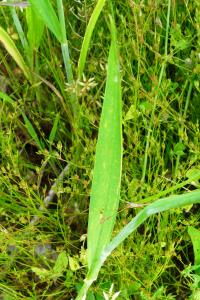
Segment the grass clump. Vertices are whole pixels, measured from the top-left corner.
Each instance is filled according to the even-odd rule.
[[[74,299],[79,292],[79,299],[83,299],[88,288],[97,277],[96,281],[89,289],[87,299],[104,299],[117,297],[125,299],[196,299],[199,292],[198,245],[196,235],[191,235],[199,225],[199,121],[199,100],[200,6],[198,0],[191,3],[164,1],[150,1],[140,2],[129,0],[113,2],[113,8],[111,1],[45,1],[42,6],[40,1],[31,0],[29,6],[21,10],[18,6],[0,6],[0,14],[2,33],[0,53],[0,102],[0,154],[1,164],[0,187],[1,216],[0,235],[0,262],[1,266],[0,287],[2,299]],[[121,177],[120,205],[117,211],[119,190],[113,182],[115,176]],[[121,124],[123,128],[123,169],[121,174],[120,162],[121,152]],[[116,130],[114,139],[104,139],[110,127]],[[115,208],[111,214],[105,209],[113,195],[114,200],[110,205]],[[95,189],[100,191],[96,200],[90,203],[90,194],[94,197]],[[121,118],[120,104],[115,109],[114,104],[120,103],[120,88],[123,102]],[[90,204],[88,237],[86,238],[89,206]],[[36,10],[38,27],[33,27]],[[93,169],[95,152],[98,166]],[[66,169],[64,178],[60,175]],[[113,160],[117,152],[118,158]],[[109,222],[113,225],[107,228]]]

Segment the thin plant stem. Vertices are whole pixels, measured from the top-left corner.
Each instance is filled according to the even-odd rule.
[[[63,182],[64,178],[68,172],[69,168],[69,165],[66,165],[65,167],[59,175],[55,182],[54,183],[49,191],[47,196],[45,198],[42,205],[39,208],[40,211],[44,211],[45,208],[47,208],[55,196],[59,185],[60,184]],[[39,221],[40,217],[37,215],[35,215],[30,222],[31,225],[33,225],[37,223]]]
[[[153,130],[153,124],[155,112],[157,104],[157,101],[159,89],[161,85],[162,79],[163,78],[166,65],[167,58],[168,52],[168,44],[169,30],[170,16],[171,4],[171,0],[169,0],[168,3],[167,22],[166,27],[165,46],[165,59],[162,65],[159,77],[158,85],[157,89],[157,93],[154,100],[154,104],[152,110],[150,121],[147,134],[145,150],[143,167],[142,171],[142,175],[141,182],[144,182],[145,180],[146,173],[148,160],[148,155],[150,144],[151,135]]]

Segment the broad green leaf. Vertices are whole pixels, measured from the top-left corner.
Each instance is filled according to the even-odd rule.
[[[88,24],[86,30],[84,37],[84,38],[81,49],[78,65],[78,78],[81,79],[81,77],[82,77],[85,64],[89,46],[92,34],[97,21],[100,14],[102,10],[106,0],[98,0],[98,1],[95,7]]]
[[[111,20],[111,30],[112,38],[108,60],[108,67],[106,87],[100,123],[96,151],[92,185],[89,213],[88,236],[88,267],[90,269],[94,261],[98,260],[105,246],[109,243],[114,225],[118,207],[120,190],[122,156],[122,132],[121,109],[121,90],[119,62],[117,47],[116,32],[115,26],[113,20]]]
[[[23,58],[17,48],[15,44],[6,31],[1,27],[0,28],[0,40],[3,44],[5,48],[15,61],[21,69],[28,80],[31,81],[31,79],[28,68],[25,63]]]
[[[31,6],[26,9],[26,19],[28,27],[28,31],[27,36],[29,44],[30,47],[32,51],[37,51],[40,45],[42,37],[44,30],[44,23],[43,21],[36,11],[35,11]]]
[[[56,37],[59,41],[61,44],[62,40],[62,34],[60,24],[57,16],[51,3],[51,1],[47,0],[42,0],[44,1],[38,0],[29,0],[32,6],[35,11],[35,13],[40,15],[45,24],[49,29]]]
[[[180,142],[179,141],[176,145],[175,143],[174,150],[174,154],[176,155],[180,155],[181,156],[185,154],[184,152],[185,148],[184,144]]]
[[[193,245],[194,257],[194,263],[196,266],[200,266],[200,231],[195,228],[191,226],[189,227],[188,228],[188,233],[191,239]],[[200,275],[200,267],[195,271],[197,275]]]

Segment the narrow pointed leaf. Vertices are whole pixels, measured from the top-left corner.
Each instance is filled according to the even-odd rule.
[[[62,42],[62,34],[60,24],[58,18],[52,5],[50,1],[48,0],[43,1],[39,0],[31,0],[28,2],[30,2],[32,6],[35,11],[35,13],[38,13],[41,17],[45,24],[49,29],[56,37],[59,41],[60,42]]]
[[[116,31],[113,19],[111,22],[111,30],[112,38],[108,60],[108,67],[106,87],[104,100],[101,117],[97,144],[96,149],[95,163],[93,177],[89,213],[88,236],[88,265],[90,269],[93,262],[99,259],[101,253],[110,240],[115,221],[119,201],[121,174],[122,152],[122,135],[121,112],[121,90],[119,64],[116,36]]]
[[[84,38],[81,49],[78,65],[78,75],[79,79],[81,79],[83,72],[85,64],[89,46],[92,34],[97,21],[100,14],[102,10],[106,0],[98,0],[98,1],[95,7],[88,24],[86,30],[84,37]]]
[[[6,31],[1,27],[0,28],[0,40],[3,44],[8,53],[9,53],[24,73],[25,77],[31,81],[31,78],[28,69],[27,65],[25,63],[23,58],[20,53],[15,44]]]
[[[49,136],[49,141],[50,145],[52,145],[54,141],[58,127],[59,119],[60,119],[60,115],[58,113],[55,118],[53,126]]]
[[[180,195],[175,195],[160,199],[155,201],[147,206],[142,210],[116,235],[106,248],[102,256],[102,265],[105,260],[115,248],[116,248],[135,230],[150,216],[159,213],[172,209],[177,208],[181,208],[185,206],[190,205],[197,203],[200,203],[200,189],[198,190],[197,190]]]
[[[37,145],[40,150],[44,150],[44,147],[39,138],[32,124],[25,114],[22,111],[22,115],[27,129],[30,135],[33,139]]]

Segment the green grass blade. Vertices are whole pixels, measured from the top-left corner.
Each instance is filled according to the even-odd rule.
[[[30,135],[33,139],[37,145],[40,150],[44,150],[44,147],[39,138],[32,124],[25,114],[22,111],[22,115],[27,129]]]
[[[13,20],[14,23],[18,34],[23,47],[27,54],[29,46],[26,38],[20,21],[16,12],[16,8],[14,7],[10,7],[10,9]]]
[[[124,227],[110,243],[106,248],[102,257],[103,259],[101,260],[105,261],[105,260],[115,248],[117,248],[127,237],[145,221],[148,217],[157,213],[160,213],[171,209],[185,207],[183,206],[191,205],[196,203],[200,203],[200,190],[195,191],[180,195],[175,195],[168,197],[160,199],[154,202],[146,207],[136,215],[136,217]]]
[[[15,44],[6,31],[1,27],[0,28],[0,40],[3,44],[8,53],[9,53],[21,69],[23,72],[26,78],[30,81],[31,81],[31,77],[29,73],[27,65],[25,63],[23,58],[17,48]]]
[[[45,24],[49,29],[56,37],[59,41],[61,44],[62,42],[62,33],[59,21],[54,9],[50,1],[48,0],[42,0],[44,1],[38,0],[31,0],[28,2],[30,2],[32,6],[35,11],[35,13],[39,14],[43,20]]]
[[[116,31],[113,19],[111,22],[111,30],[112,38],[108,60],[108,68],[106,88],[100,123],[98,139],[96,149],[95,163],[93,177],[89,213],[88,236],[88,265],[90,269],[94,261],[98,260],[103,250],[110,240],[115,220],[118,207],[120,188],[122,156],[122,134],[121,111],[121,89],[119,65],[116,36]]]
[[[0,91],[0,99],[2,99],[4,103],[7,103],[12,104],[13,108],[14,107],[16,106],[16,102],[9,96],[3,92]]]
[[[193,245],[194,257],[194,262],[195,266],[199,266],[200,264],[200,231],[195,228],[191,226],[189,226],[188,229],[188,233],[191,239]],[[199,268],[195,271],[197,275],[200,275],[200,268]]]
[[[64,42],[66,38],[66,33],[65,18],[64,11],[63,2],[62,0],[58,0],[56,1],[57,3],[58,18],[60,25],[60,26],[62,37],[62,41]]]
[[[31,6],[26,9],[26,19],[28,27],[28,31],[27,36],[32,53],[33,51],[37,51],[40,45],[42,38],[42,37],[44,30],[44,23],[43,21],[36,11],[31,7]]]
[[[78,65],[78,78],[81,79],[81,77],[82,77],[85,64],[89,46],[91,38],[95,25],[102,10],[106,0],[98,0],[90,19],[87,27],[81,49]]]
[[[52,145],[54,141],[56,134],[57,130],[60,117],[60,116],[58,113],[55,118],[53,126],[49,136],[49,141],[50,145]]]
[[[68,42],[66,34],[65,18],[64,13],[63,1],[61,0],[57,0],[57,6],[58,16],[60,24],[61,32],[62,36],[62,40],[61,47],[63,58],[64,63],[67,76],[68,83],[71,84],[73,83],[73,77],[72,66],[69,53]]]

